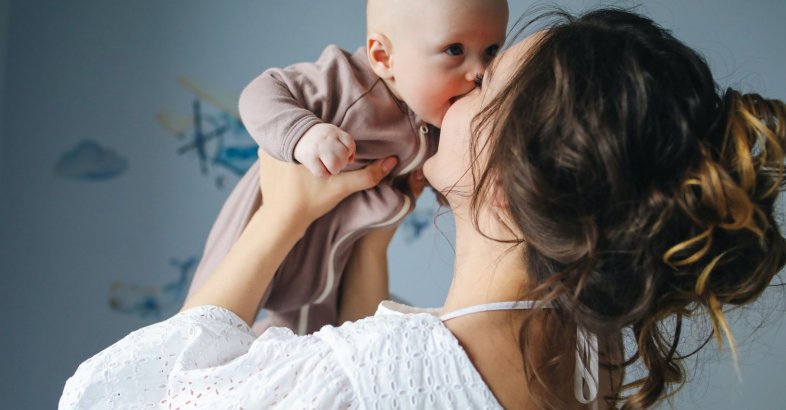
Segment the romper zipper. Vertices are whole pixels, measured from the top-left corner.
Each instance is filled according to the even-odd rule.
[[[419,145],[418,150],[415,156],[411,162],[404,168],[400,171],[398,175],[403,175],[408,173],[414,170],[423,160],[426,154],[427,145],[426,142],[426,138],[429,132],[428,126],[424,123],[422,123],[419,128]]]
[[[326,284],[320,296],[311,303],[313,304],[322,303],[331,292],[335,278],[335,268],[334,264],[335,254],[339,246],[357,231],[353,231],[347,233],[338,240],[330,250],[328,264],[328,272]],[[429,131],[428,127],[425,123],[420,125],[418,136],[419,148],[413,160],[397,175],[403,175],[415,169],[422,161],[425,156],[427,146],[426,141],[426,137]],[[408,196],[404,195],[403,205],[400,211],[390,219],[378,223],[367,227],[371,229],[390,225],[399,221],[408,213],[412,204]],[[307,304],[300,308],[297,332],[300,336],[306,334],[308,323],[310,304]]]

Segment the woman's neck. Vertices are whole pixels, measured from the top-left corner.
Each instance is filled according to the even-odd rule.
[[[454,210],[454,216],[456,228],[456,253],[453,279],[443,309],[445,314],[468,306],[521,299],[527,286],[527,276],[522,256],[523,246],[495,241],[484,237],[472,223],[470,217]],[[444,324],[456,338],[498,401],[506,408],[535,408],[524,374],[519,335],[522,323],[526,316],[519,311],[495,311],[462,316],[448,321]],[[492,238],[503,239],[512,239],[512,235],[493,217],[480,220],[481,231]]]
[[[480,234],[468,215],[454,212],[456,231],[456,252],[453,279],[444,304],[444,313],[468,306],[494,302],[520,300],[526,288],[527,276],[522,255],[524,245],[517,245],[510,243],[503,243],[489,239]],[[481,217],[481,229],[486,235],[498,239],[513,239],[512,235],[495,218]]]

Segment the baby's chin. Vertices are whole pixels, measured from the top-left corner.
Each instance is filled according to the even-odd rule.
[[[432,171],[432,163],[431,158],[432,160],[433,156],[426,159],[423,164],[422,167],[423,174],[429,185],[434,186],[431,182],[430,178],[433,178]]]
[[[421,117],[424,121],[433,126],[437,128],[442,128],[442,124],[445,116],[451,104],[447,104],[445,107],[438,111],[431,113],[431,115]]]

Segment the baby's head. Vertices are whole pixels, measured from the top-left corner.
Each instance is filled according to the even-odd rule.
[[[508,6],[506,0],[368,0],[367,13],[367,53],[372,68],[377,75],[383,79],[394,94],[403,101],[424,121],[439,127],[448,108],[455,100],[472,90],[484,72],[487,65],[504,43],[508,19]]]

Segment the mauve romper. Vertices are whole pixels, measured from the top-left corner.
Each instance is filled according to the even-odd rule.
[[[332,123],[352,135],[356,141],[356,158],[347,170],[360,168],[377,159],[395,155],[400,159],[391,176],[404,175],[420,167],[426,158],[435,153],[439,130],[425,124],[403,103],[395,98],[383,81],[372,72],[363,47],[352,54],[331,45],[326,48],[317,62],[296,64],[282,69],[269,69],[250,83],[241,93],[239,104],[241,119],[261,149],[278,159],[294,163],[294,146],[309,128],[318,123]],[[374,188],[351,195],[330,212],[314,222],[286,257],[276,273],[259,307],[268,311],[268,317],[254,325],[254,330],[259,333],[272,326],[285,326],[300,334],[312,333],[327,324],[337,325],[338,286],[355,242],[371,229],[398,223],[414,209],[414,198],[393,188],[391,177]],[[228,252],[261,202],[258,163],[255,163],[240,180],[225,202],[209,234],[203,255],[190,286],[189,295],[199,288]]]

